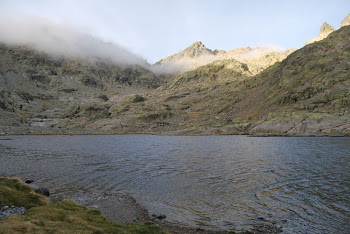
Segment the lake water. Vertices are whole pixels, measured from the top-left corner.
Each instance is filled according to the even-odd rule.
[[[117,135],[115,136],[10,136],[11,140],[0,140],[0,176],[18,176],[24,179],[34,179],[37,183],[47,186],[51,192],[58,194],[74,191],[125,191],[129,193],[152,214],[166,213],[168,221],[201,228],[218,228],[230,230],[239,230],[252,227],[255,223],[266,223],[281,226],[285,233],[350,233],[350,138],[292,138],[274,137],[268,138],[237,136],[163,136],[141,135]]]

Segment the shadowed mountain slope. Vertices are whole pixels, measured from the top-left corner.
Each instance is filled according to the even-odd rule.
[[[110,61],[96,58],[92,60],[86,60],[64,57],[52,57],[47,54],[23,47],[0,45],[0,110],[1,128],[5,131],[10,131],[19,127],[21,132],[36,131],[32,129],[37,127],[39,132],[48,127],[53,129],[60,128],[59,124],[63,119],[72,118],[71,108],[78,108],[77,114],[83,115],[90,118],[101,117],[107,117],[111,114],[107,110],[109,99],[113,96],[123,96],[138,93],[142,93],[158,87],[160,82],[153,73],[137,65],[127,65],[121,66],[115,65]]]

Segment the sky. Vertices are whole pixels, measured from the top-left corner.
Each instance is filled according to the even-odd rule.
[[[202,41],[207,48],[212,49],[229,50],[248,46],[253,47],[268,45],[278,46],[286,49],[302,47],[307,41],[317,36],[321,25],[326,22],[338,29],[343,18],[350,13],[350,0],[295,0],[291,1],[281,0],[247,0],[243,1],[229,0],[129,0],[122,1],[116,0],[13,0],[0,0],[0,15],[6,14],[20,19],[23,15],[38,17],[56,22],[60,22],[81,32],[89,34],[106,42],[112,42],[145,59],[150,63],[154,63],[161,59],[184,49],[196,41]],[[0,23],[6,24],[6,17],[2,17]]]

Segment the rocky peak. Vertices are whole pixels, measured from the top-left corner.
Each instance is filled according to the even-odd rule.
[[[331,33],[335,31],[335,30],[332,26],[325,22],[324,22],[321,27],[320,30],[319,35],[306,43],[305,45],[307,45],[313,43],[317,41],[323,40],[325,38]]]
[[[332,32],[336,30],[330,25],[326,22],[324,22],[320,29],[319,37],[320,35],[324,35],[326,34],[327,36]]]
[[[187,48],[206,48],[204,44],[200,41],[197,41],[195,42],[190,46]]]
[[[350,14],[348,14],[342,21],[340,27],[346,26],[350,25]]]
[[[213,51],[205,47],[205,45],[200,41],[196,41],[198,42],[195,42],[190,46],[183,51],[185,55],[185,56],[192,57],[196,57],[210,55],[214,55]]]
[[[165,70],[174,71],[178,70],[187,71],[211,62],[215,60],[215,52],[205,47],[205,45],[200,41],[196,41],[198,42],[195,42],[184,50],[176,54],[170,56],[157,62],[156,65],[165,64],[171,64],[169,68],[163,66],[161,69]]]

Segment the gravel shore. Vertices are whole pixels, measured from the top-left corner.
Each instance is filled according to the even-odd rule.
[[[122,192],[110,193],[98,193],[76,192],[66,193],[63,195],[53,195],[50,199],[55,202],[65,199],[71,199],[80,204],[91,208],[100,210],[102,214],[111,220],[119,224],[125,225],[130,224],[152,224],[160,227],[169,232],[182,234],[191,233],[213,233],[217,234],[222,233],[231,233],[224,230],[206,230],[182,227],[167,222],[163,215],[150,216],[147,210],[138,204],[132,197],[127,194]]]
[[[181,226],[180,225],[168,222],[166,218],[166,214],[154,214],[150,215],[146,209],[137,203],[135,199],[125,192],[91,192],[83,191],[67,192],[56,194],[50,194],[48,189],[32,183],[32,180],[25,180],[26,184],[34,188],[40,188],[46,191],[45,195],[50,197],[51,202],[60,202],[66,199],[73,200],[77,203],[93,209],[100,210],[101,214],[117,224],[121,225],[136,224],[157,226],[170,233],[179,233],[183,234],[200,233],[212,233],[216,234],[221,233],[232,233],[238,230],[207,230],[198,228]],[[283,228],[264,222],[259,222],[253,225],[251,230],[242,232],[245,233],[280,233]],[[27,209],[23,207],[11,206],[0,206],[0,220],[11,215],[18,215],[27,213]]]

